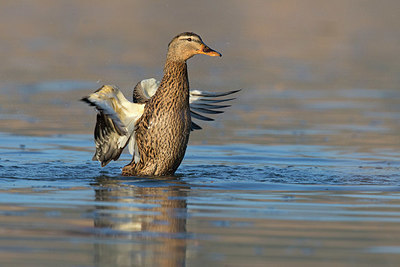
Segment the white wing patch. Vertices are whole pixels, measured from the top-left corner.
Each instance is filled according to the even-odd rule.
[[[135,158],[135,162],[139,162],[140,158],[139,152],[137,148],[135,134],[135,129],[136,123],[143,113],[145,104],[139,104],[128,101],[119,89],[115,86],[110,85],[106,85],[101,88],[87,97],[82,99],[84,101],[95,107],[99,113],[102,113],[112,120],[115,130],[111,127],[100,137],[95,136],[96,142],[96,152],[95,156],[104,166],[112,159],[117,160],[123,148],[125,148],[128,144],[129,151]],[[108,150],[118,149],[120,151],[116,157],[115,154],[108,151]],[[102,151],[102,147],[107,147],[107,151]],[[106,127],[107,125],[103,124],[98,127]],[[106,155],[111,154],[111,159]]]
[[[143,91],[146,97],[149,99],[154,95],[157,90],[160,83],[160,82],[153,78],[149,78],[151,79],[145,79],[140,82],[143,89]]]

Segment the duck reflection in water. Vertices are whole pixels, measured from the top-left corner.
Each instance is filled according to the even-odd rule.
[[[99,229],[98,234],[102,241],[95,244],[95,266],[185,266],[186,246],[187,195],[190,187],[179,181],[177,177],[166,177],[152,180],[128,180],[124,181],[107,178],[98,178],[95,187],[95,200],[104,204],[96,205],[94,226]],[[147,184],[141,186],[140,181]]]

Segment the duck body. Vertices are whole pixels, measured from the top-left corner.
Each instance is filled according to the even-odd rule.
[[[102,168],[112,160],[118,160],[124,148],[128,147],[133,157],[131,162],[123,168],[122,174],[126,176],[158,176],[173,175],[183,160],[191,131],[202,129],[199,125],[193,122],[192,118],[208,121],[214,120],[199,113],[212,114],[224,113],[220,110],[230,105],[214,104],[232,100],[218,98],[238,92],[239,90],[217,93],[196,90],[190,91],[186,61],[197,54],[203,54],[211,56],[222,56],[219,52],[213,50],[207,46],[197,34],[189,32],[185,32],[174,37],[168,46],[168,51],[164,71],[164,75],[160,83],[153,79],[144,80],[138,83],[133,92],[133,103],[127,100],[116,86],[106,85],[81,100],[95,107],[98,112],[94,135],[95,136],[96,150],[93,160],[100,160]]]
[[[186,62],[168,62],[166,63],[164,76],[155,94],[146,104],[144,109],[144,113],[138,122],[136,130],[136,138],[141,160],[136,164],[133,159],[132,162],[123,168],[122,175],[130,175],[161,176],[174,174],[184,157],[190,133],[191,125],[191,119],[189,103],[189,86]]]

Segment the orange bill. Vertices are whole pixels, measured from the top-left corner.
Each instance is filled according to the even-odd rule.
[[[210,56],[218,56],[222,57],[222,54],[208,47],[207,45],[203,44],[202,43],[202,48],[196,52],[199,54],[204,54]]]

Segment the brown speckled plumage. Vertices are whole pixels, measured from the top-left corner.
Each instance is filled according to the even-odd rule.
[[[140,152],[140,160],[136,165],[133,161],[123,169],[123,175],[170,175],[174,173],[180,164],[184,156],[189,137],[191,122],[189,104],[189,88],[186,63],[184,62],[168,62],[166,63],[164,76],[156,93],[149,101],[146,105],[144,113],[137,124],[136,137],[138,148]]]
[[[183,33],[175,37],[169,44],[167,57],[164,69],[164,75],[155,95],[147,102],[142,116],[137,124],[136,133],[136,139],[138,148],[140,155],[140,161],[136,164],[133,159],[131,163],[124,167],[122,173],[124,175],[153,175],[157,176],[174,174],[176,170],[179,166],[184,156],[189,138],[191,127],[191,119],[189,103],[189,84],[186,60],[199,53],[215,53],[209,55],[221,55],[212,50],[204,44],[199,36],[193,33]],[[193,38],[193,40],[186,41],[189,38]],[[183,40],[179,38],[187,38]]]

